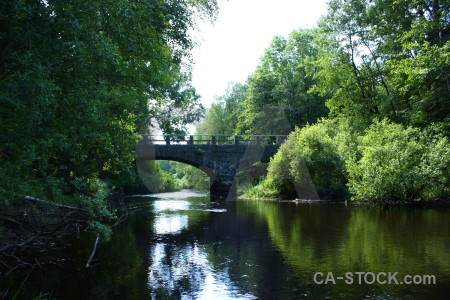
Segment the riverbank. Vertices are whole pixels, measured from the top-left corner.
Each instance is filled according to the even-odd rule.
[[[396,203],[387,203],[365,202],[361,201],[339,200],[334,201],[332,200],[322,200],[300,199],[292,199],[281,197],[251,197],[244,195],[238,197],[238,199],[247,200],[271,201],[276,202],[306,203],[336,203],[348,205],[364,206],[383,207],[408,207],[431,208],[450,208],[450,197],[435,199],[416,201],[412,202]]]

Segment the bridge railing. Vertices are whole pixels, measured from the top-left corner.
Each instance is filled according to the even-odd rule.
[[[155,144],[160,144],[171,145],[175,144],[182,145],[201,145],[199,144],[208,145],[281,145],[286,139],[288,135],[185,135],[169,134],[167,135],[161,135],[155,136],[147,135],[143,135],[143,138],[148,142]]]

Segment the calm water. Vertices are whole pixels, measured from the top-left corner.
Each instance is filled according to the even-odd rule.
[[[45,292],[53,298],[64,299],[315,299],[447,299],[450,291],[450,210],[358,207],[333,204],[299,204],[284,202],[241,201],[212,204],[207,196],[187,191],[127,199],[130,208],[135,210],[130,218],[116,229],[110,242],[101,245],[96,253],[94,266],[86,271],[84,267],[92,249],[95,236],[87,235],[73,241],[69,254],[73,259],[31,274],[25,283],[21,298],[29,299]],[[436,275],[436,284],[432,285],[358,284],[358,275],[354,272],[398,272],[396,278],[400,283],[405,275]],[[349,284],[335,278],[336,283],[316,284],[313,279],[316,272],[321,272],[325,275],[316,279],[325,280],[329,271],[336,277],[345,276],[346,272],[353,272],[354,284]],[[373,277],[367,276],[369,283]]]

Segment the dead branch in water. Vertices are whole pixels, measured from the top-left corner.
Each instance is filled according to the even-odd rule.
[[[24,202],[19,205],[12,205],[0,212],[0,238],[2,242],[0,245],[0,277],[9,273],[17,269],[41,266],[36,255],[42,255],[43,252],[54,244],[55,238],[74,231],[81,225],[87,227],[88,215],[86,210],[82,208],[56,203],[38,198],[6,191],[0,188],[1,192],[13,195]]]
[[[99,236],[98,233],[95,241],[93,250],[89,258],[85,267],[88,268],[90,267],[90,264],[93,258],[96,251],[99,240]]]
[[[90,219],[88,211],[84,208],[61,204],[38,198],[7,191],[0,189],[1,194],[11,195],[15,198],[23,201],[6,201],[16,205],[8,205],[4,211],[0,211],[0,277],[18,269],[34,267],[39,267],[49,261],[56,260],[56,257],[42,257],[50,253],[49,249],[59,246],[60,242],[57,238],[68,234],[74,233],[79,235],[80,230],[90,231],[88,223]],[[116,226],[128,217],[128,212],[123,202],[118,201],[121,213],[112,227]],[[98,235],[91,256],[88,261],[86,267],[89,267],[97,249],[99,241]]]

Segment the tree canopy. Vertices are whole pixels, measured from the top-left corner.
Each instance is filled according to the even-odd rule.
[[[448,72],[450,52],[450,9],[449,2],[444,0],[428,1],[382,0],[334,0],[329,2],[329,13],[319,24],[323,37],[320,41],[322,46],[319,62],[321,66],[316,90],[332,98],[326,103],[333,115],[354,116],[365,120],[370,123],[373,118],[388,118],[393,121],[422,127],[426,127],[432,123],[440,123],[449,135],[449,112],[450,76]]]
[[[287,39],[280,36],[274,37],[270,45],[266,50],[259,65],[254,72],[248,79],[248,88],[245,100],[242,104],[242,112],[239,116],[236,133],[256,133],[257,124],[271,122],[271,117],[268,118],[267,112],[272,112],[275,108],[287,119],[291,130],[296,126],[303,126],[309,123],[314,123],[318,118],[326,116],[328,111],[325,105],[325,98],[309,91],[316,83],[315,74],[317,70],[315,63],[318,53],[318,47],[312,42],[317,34],[316,30],[303,29],[292,32]],[[275,118],[274,122],[279,121]],[[273,127],[269,125],[267,128]]]
[[[137,129],[148,116],[155,117],[166,131],[180,130],[187,123],[197,118],[202,107],[199,103],[199,97],[189,82],[190,75],[182,69],[193,43],[188,34],[188,30],[199,16],[213,18],[217,10],[216,1],[172,1],[160,0],[138,1],[129,0],[107,1],[61,1],[57,0],[37,1],[15,1],[0,2],[0,69],[0,100],[2,108],[0,112],[0,169],[2,185],[8,190],[14,190],[26,193],[32,191],[32,180],[43,182],[50,177],[69,182],[78,177],[88,178],[98,176],[105,172],[116,173],[128,168],[134,157]],[[169,117],[170,111],[184,111],[175,119]]]

